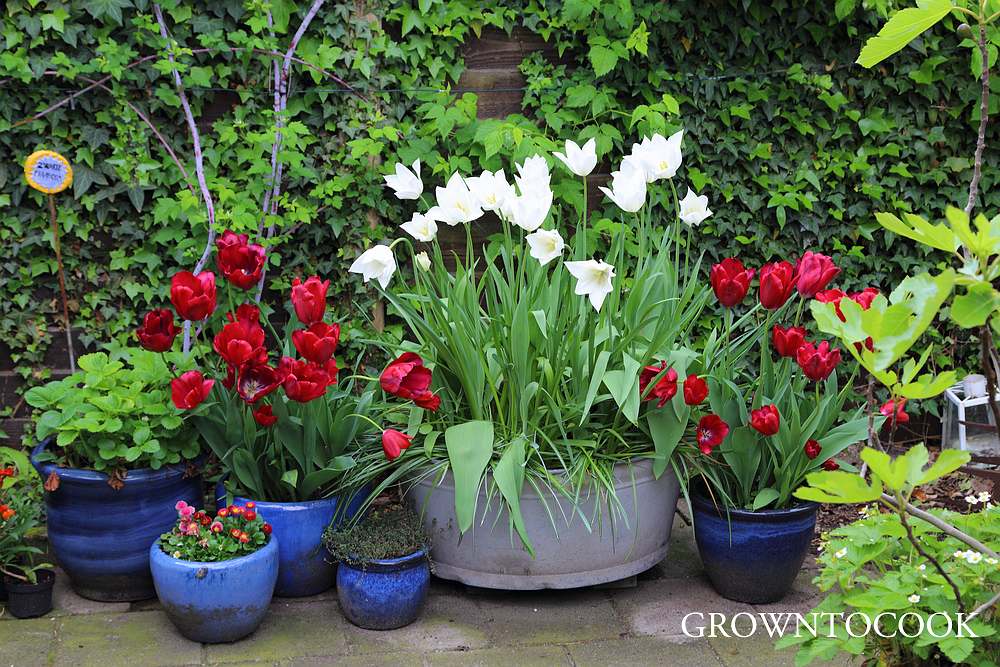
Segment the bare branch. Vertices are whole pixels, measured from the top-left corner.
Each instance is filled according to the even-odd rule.
[[[1000,555],[981,542],[932,514],[918,508],[907,501],[902,506],[905,511],[911,515],[927,522],[949,535],[964,543],[968,546],[985,555],[995,558],[1000,558]],[[882,494],[881,499],[895,508],[901,507],[892,495]]]
[[[970,621],[974,618],[981,614],[994,605],[1000,602],[1000,592],[998,592],[989,600],[975,609],[966,619],[966,622]]]
[[[160,5],[154,3],[153,10],[160,28],[160,32],[166,43],[167,55],[172,67],[175,85],[193,143],[196,175],[206,208],[208,220],[208,234],[205,248],[192,273],[197,274],[202,271],[210,256],[212,247],[216,237],[214,203],[205,178],[202,149],[199,132],[179,73],[176,67],[171,40],[169,36]],[[190,322],[186,320],[184,330],[183,352],[187,353],[190,349]]]
[[[985,137],[989,114],[990,76],[986,24],[980,21],[978,44],[982,62],[982,72],[981,76],[982,88],[980,104],[980,120],[973,164],[973,177],[970,185],[968,198],[965,210],[965,214],[970,214],[974,208],[982,173],[982,160],[985,147]]]

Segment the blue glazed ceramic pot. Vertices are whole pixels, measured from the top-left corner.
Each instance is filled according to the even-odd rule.
[[[49,443],[47,439],[33,449],[31,460],[44,481],[54,471],[59,477],[58,490],[45,493],[48,539],[56,559],[68,576],[74,590],[83,597],[100,601],[133,601],[155,597],[149,562],[149,545],[173,526],[177,518],[175,505],[180,499],[199,509],[203,504],[202,475],[186,476],[187,465],[165,466],[159,470],[141,469],[128,471],[124,486],[117,491],[108,485],[108,475],[94,471],[59,467],[52,463],[37,461]]]
[[[800,570],[814,534],[818,504],[804,503],[788,509],[751,512],[747,510],[717,508],[709,498],[696,490],[691,494],[695,536],[700,556],[715,590],[725,598],[742,602],[760,604],[778,601],[787,594]]]
[[[199,562],[179,560],[163,552],[158,539],[149,549],[150,565],[157,595],[167,614],[182,635],[194,641],[205,643],[231,642],[243,638],[258,627],[266,614],[274,591],[278,570],[278,544],[273,535],[267,544],[252,554],[221,562]]]
[[[241,505],[252,500],[256,505],[256,511],[266,522],[270,523],[279,545],[279,569],[275,595],[282,597],[301,597],[315,595],[329,589],[335,583],[336,565],[330,560],[322,541],[322,534],[336,517],[349,518],[356,514],[368,494],[367,489],[356,493],[350,500],[345,512],[341,510],[342,497],[336,496],[319,500],[299,502],[275,502],[263,501],[236,496],[232,503]],[[225,491],[221,483],[217,488],[217,507],[226,507]]]
[[[340,563],[337,573],[337,589],[340,606],[348,620],[360,627],[375,630],[390,630],[408,625],[417,619],[427,599],[430,576],[428,561],[425,550],[421,550],[407,556],[395,559],[371,561],[362,566]]]

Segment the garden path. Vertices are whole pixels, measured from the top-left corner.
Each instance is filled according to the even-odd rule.
[[[62,577],[55,593],[55,611],[42,618],[22,621],[0,614],[0,666],[145,667],[188,665],[495,665],[506,667],[536,665],[667,665],[679,667],[790,667],[795,663],[793,651],[775,652],[763,629],[751,638],[686,639],[682,631],[682,618],[691,611],[721,612],[731,616],[740,611],[807,611],[816,601],[816,591],[809,582],[812,572],[803,572],[790,596],[780,603],[757,608],[724,600],[715,594],[704,577],[691,531],[677,519],[667,560],[640,576],[634,587],[593,590],[514,593],[470,589],[435,579],[422,619],[407,628],[386,632],[363,631],[346,622],[339,610],[335,591],[304,599],[276,599],[263,625],[251,637],[230,645],[199,645],[179,636],[156,601],[108,604],[89,601],[73,594]]]

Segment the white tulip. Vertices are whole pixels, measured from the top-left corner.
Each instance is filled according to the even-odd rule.
[[[622,164],[619,171],[612,172],[611,189],[602,186],[598,188],[607,195],[621,209],[628,212],[636,212],[643,206],[646,196],[647,186],[644,172],[641,167],[627,158]]]
[[[380,244],[368,249],[357,258],[349,268],[349,272],[362,274],[365,283],[372,279],[376,279],[384,290],[390,281],[397,267],[392,251],[388,246]]]
[[[560,160],[575,174],[582,177],[588,175],[595,168],[597,161],[595,138],[591,138],[584,144],[582,148],[575,143],[569,140],[565,140],[565,154],[557,152],[552,154]]]
[[[535,155],[525,160],[522,164],[517,165],[517,175],[515,178],[519,191],[522,195],[532,192],[536,192],[548,190],[550,185],[550,176],[547,164],[544,158],[538,155]]]
[[[550,230],[552,231],[539,229],[525,237],[530,249],[530,255],[539,261],[542,267],[562,254],[566,245],[557,230]]]
[[[707,218],[712,215],[712,211],[708,207],[708,197],[705,195],[698,196],[688,187],[687,195],[679,202],[679,216],[682,221],[690,226],[697,226]]]
[[[413,200],[419,198],[423,191],[423,184],[420,178],[420,162],[418,158],[412,165],[412,171],[402,164],[398,162],[395,166],[395,173],[392,175],[385,175],[384,178],[386,185],[395,191],[395,196],[401,200]]]
[[[576,295],[587,295],[594,308],[599,311],[606,297],[613,289],[612,280],[615,275],[613,266],[600,260],[587,260],[565,262],[566,269],[577,279],[575,291]]]
[[[552,204],[553,198],[550,190],[546,189],[544,191],[530,192],[514,199],[507,204],[502,212],[507,219],[517,226],[529,232],[534,232],[543,224],[547,217]]]
[[[422,251],[422,252],[416,254],[414,260],[417,267],[424,271],[429,271],[431,267],[431,260],[426,252]]]
[[[457,172],[450,177],[445,188],[440,187],[436,188],[437,205],[426,214],[438,221],[442,221],[451,226],[467,223],[477,219],[483,215],[483,211],[478,202],[476,196],[472,193],[464,179]]]
[[[681,144],[683,136],[683,129],[666,138],[656,133],[651,139],[644,137],[640,144],[633,144],[631,155],[626,159],[631,160],[640,165],[645,173],[646,181],[650,183],[665,178],[672,178],[676,173],[682,162]]]
[[[428,215],[425,215],[418,212],[414,212],[411,220],[402,224],[401,228],[417,240],[423,242],[429,242],[435,239],[438,228],[434,219]]]
[[[506,180],[504,172],[502,169],[494,173],[485,170],[480,176],[466,179],[467,185],[478,201],[481,208],[488,211],[495,211],[500,209],[507,200],[515,196],[514,188]]]

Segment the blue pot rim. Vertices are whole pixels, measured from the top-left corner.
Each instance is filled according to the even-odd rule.
[[[159,537],[150,547],[150,557],[165,560],[172,565],[201,569],[218,570],[223,570],[232,565],[258,560],[277,550],[277,541],[273,533],[269,538],[267,543],[256,551],[236,558],[213,562],[191,561],[176,558],[164,551],[161,546]]]
[[[716,516],[732,520],[753,523],[779,523],[793,520],[816,514],[820,506],[818,502],[802,501],[790,508],[753,511],[741,508],[721,507],[711,500],[701,488],[692,488],[690,494],[694,509]]]
[[[386,573],[408,569],[422,562],[427,560],[427,552],[426,548],[422,548],[412,553],[398,558],[388,559],[363,560],[353,564],[344,562],[340,564],[353,569],[361,571],[386,572]]]
[[[45,451],[52,440],[51,436],[37,444],[32,450],[30,458],[31,463],[44,480],[54,471],[62,479],[79,482],[106,483],[110,476],[106,473],[85,469],[62,467],[50,462],[40,462],[36,459]],[[125,484],[133,481],[144,482],[154,482],[163,481],[186,471],[188,463],[200,468],[206,458],[202,455],[178,464],[168,464],[157,470],[149,468],[128,469]]]
[[[272,507],[286,509],[311,509],[341,502],[342,498],[337,495],[315,500],[303,501],[267,501],[235,495],[233,495],[233,502],[237,504],[244,504],[248,502],[253,502],[258,509],[263,508]]]

